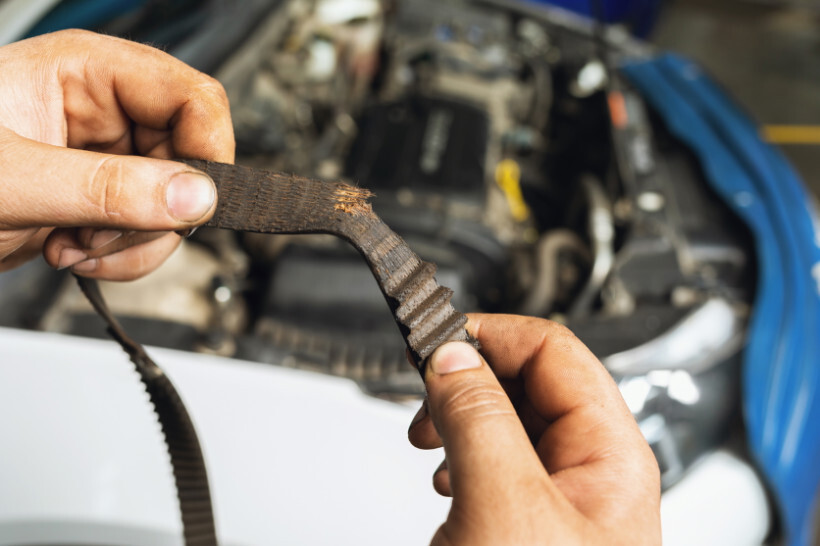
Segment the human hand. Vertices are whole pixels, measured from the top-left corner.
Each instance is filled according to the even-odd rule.
[[[177,246],[181,237],[173,232],[206,222],[215,209],[216,193],[212,180],[182,163],[165,161],[175,157],[231,162],[234,158],[234,137],[227,100],[220,83],[156,49],[124,40],[71,29],[0,47],[0,271],[10,269],[42,251],[47,262],[54,267],[67,267],[84,276],[114,280],[134,279],[156,268]],[[98,259],[87,259],[88,252],[116,239],[131,240],[131,230],[169,232],[156,239]]]
[[[434,546],[487,545],[660,544],[660,481],[657,463],[609,374],[589,350],[567,328],[543,319],[498,315],[470,315],[467,330],[480,341],[486,362],[468,343],[445,343],[431,356],[426,373],[427,399],[409,429],[410,443],[425,450],[444,446],[446,460],[433,476],[434,487],[440,494],[453,497],[450,513],[431,541]]]

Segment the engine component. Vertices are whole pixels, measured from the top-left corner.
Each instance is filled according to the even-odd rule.
[[[359,136],[354,142],[347,159],[346,175],[376,191],[386,190],[394,192],[402,188],[425,191],[429,193],[444,194],[463,200],[481,201],[484,196],[485,165],[490,123],[486,113],[479,108],[465,103],[439,98],[432,99],[421,96],[411,96],[403,100],[374,106],[366,110],[358,120]]]
[[[487,213],[489,199],[485,166],[490,128],[486,114],[474,106],[450,100],[411,96],[404,100],[375,106],[365,111],[359,120],[359,136],[354,142],[348,155],[346,171],[348,178],[361,182],[375,191],[374,209],[423,252],[431,251],[437,261],[464,275],[458,282],[471,294],[481,294],[480,286],[500,286],[509,256],[507,245],[503,242],[504,232]],[[475,304],[491,308],[504,294],[493,295],[496,301],[484,297]],[[504,209],[503,216],[510,214]]]
[[[646,374],[654,370],[679,370],[695,374],[710,368],[735,354],[739,349],[743,342],[744,312],[735,309],[725,300],[715,298],[701,304],[676,323],[671,329],[643,344],[608,356],[603,361],[606,367],[613,373],[621,375],[633,375]]]
[[[588,200],[589,212],[589,238],[591,242],[593,257],[593,261],[587,282],[570,309],[570,316],[583,316],[587,314],[595,298],[603,286],[611,270],[614,259],[614,243],[615,231],[609,199],[600,183],[589,176],[580,181]]]
[[[744,333],[755,282],[750,234],[705,183],[697,162],[615,69],[622,53],[643,55],[647,50],[608,29],[600,29],[526,5],[498,0],[416,0],[396,3],[371,0],[285,0],[276,11],[254,23],[240,47],[215,71],[231,99],[239,163],[312,177],[339,178],[374,189],[373,209],[425,259],[439,264],[438,278],[456,290],[455,304],[463,310],[522,312],[565,322],[610,368],[661,463],[665,488],[680,478],[698,454],[721,441],[737,409],[738,340]],[[420,395],[423,386],[402,355],[402,340],[375,294],[371,274],[348,247],[324,235],[215,237],[210,230],[196,232],[198,274],[169,279],[169,292],[196,302],[173,311],[134,305],[103,285],[111,306],[127,327],[140,326],[146,342],[230,354],[249,359],[349,376],[375,395]],[[85,331],[82,313],[65,294],[57,296],[41,323],[60,331]],[[246,267],[224,267],[230,256],[244,256]],[[705,342],[685,344],[698,355],[676,349],[691,336]]]

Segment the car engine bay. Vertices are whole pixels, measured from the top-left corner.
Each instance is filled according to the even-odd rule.
[[[231,100],[239,164],[330,179],[341,178],[374,191],[373,208],[422,258],[438,265],[437,281],[455,291],[454,306],[465,312],[515,313],[548,318],[566,324],[599,357],[615,379],[660,463],[664,488],[674,484],[703,452],[726,442],[739,416],[740,355],[755,288],[754,246],[746,228],[708,187],[694,155],[672,136],[616,67],[625,52],[641,55],[644,46],[604,30],[501,1],[415,0],[408,2],[369,0],[286,0],[249,28],[240,45],[213,70]],[[405,358],[403,342],[364,261],[344,242],[325,235],[274,236],[201,229],[156,273],[130,284],[104,283],[102,292],[128,332],[144,343],[348,377],[374,396],[397,400],[423,396],[424,386]],[[69,277],[40,266],[6,276],[1,324],[103,338],[102,326]]]

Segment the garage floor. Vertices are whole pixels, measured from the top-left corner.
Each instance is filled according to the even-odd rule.
[[[820,0],[758,0],[668,0],[650,39],[661,48],[676,51],[696,60],[708,69],[716,79],[724,85],[764,128],[769,140],[778,144],[800,173],[815,195],[820,197]]]

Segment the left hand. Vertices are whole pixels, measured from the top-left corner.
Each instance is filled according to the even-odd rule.
[[[48,263],[89,277],[123,280],[139,277],[157,267],[177,246],[181,238],[173,232],[206,222],[215,208],[215,190],[211,179],[183,164],[166,160],[178,157],[234,162],[234,138],[227,99],[219,82],[150,46],[84,31],[70,30],[37,37],[0,47],[0,271],[10,269],[42,251]],[[87,251],[120,236],[125,241],[132,230],[166,232],[162,237],[99,259],[83,259]]]

